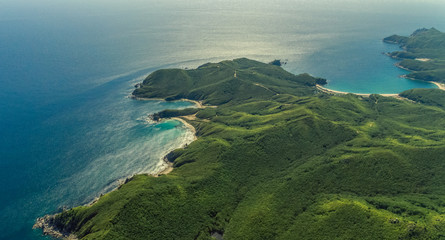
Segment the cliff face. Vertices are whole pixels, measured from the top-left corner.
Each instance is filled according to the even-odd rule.
[[[382,239],[437,238],[445,233],[445,163],[443,159],[445,152],[445,109],[441,106],[431,106],[374,95],[367,97],[352,95],[335,96],[318,92],[314,87],[316,79],[308,75],[295,76],[278,67],[244,59],[204,65],[195,70],[162,70],[151,74],[134,94],[138,96],[174,99],[188,97],[218,107],[198,109],[195,120],[188,120],[196,129],[198,140],[168,156],[176,167],[170,174],[157,177],[137,175],[117,190],[106,195],[92,206],[75,208],[57,215],[52,223],[60,229],[69,229],[81,239],[209,239],[213,236],[234,239]]]

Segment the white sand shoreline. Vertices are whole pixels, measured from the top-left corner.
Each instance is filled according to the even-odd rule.
[[[317,83],[316,88],[326,93],[335,94],[352,94],[365,97],[368,97],[373,94],[369,93],[360,93],[346,92],[329,89],[322,86],[318,84]],[[389,97],[397,97],[400,95],[397,93],[393,93],[391,94],[377,94],[379,95]]]
[[[445,84],[440,83],[436,82],[430,81],[430,83],[435,84],[439,89],[444,90],[445,90]]]

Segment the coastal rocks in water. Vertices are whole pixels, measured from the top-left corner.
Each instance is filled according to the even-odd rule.
[[[273,61],[269,63],[269,64],[277,66],[281,66],[287,64],[287,62],[279,60],[280,59],[277,59]]]
[[[45,216],[37,219],[34,225],[33,224],[33,229],[42,229],[44,235],[48,235],[57,238],[62,239],[73,240],[77,240],[78,238],[74,235],[69,233],[65,233],[60,231],[55,227],[54,223],[55,215],[47,215]]]
[[[159,119],[156,119],[155,121],[154,116],[153,114],[151,114],[147,115],[144,119],[146,123],[147,122],[149,124],[154,124],[159,122]]]
[[[321,85],[326,85],[327,83],[327,79],[323,78],[318,78],[320,77],[316,78],[315,77],[316,83],[316,84]]]
[[[177,153],[179,152],[178,151],[174,152],[176,151],[172,151],[170,152],[164,157],[164,161],[168,163],[169,162],[175,162],[173,161],[181,155]]]

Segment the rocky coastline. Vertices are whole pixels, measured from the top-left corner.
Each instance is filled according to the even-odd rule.
[[[66,232],[64,232],[58,229],[57,228],[54,222],[55,218],[56,215],[46,215],[43,217],[37,218],[37,219],[34,225],[33,224],[33,229],[42,229],[44,235],[52,236],[52,237],[60,239],[72,240],[76,240],[78,239],[76,235]]]
[[[61,212],[54,214],[49,214],[42,217],[37,218],[34,225],[33,224],[33,229],[42,229],[43,235],[51,236],[58,239],[71,240],[78,240],[77,236],[74,234],[57,228],[55,221],[55,217]],[[173,151],[172,151],[167,154],[161,159],[162,163],[165,167],[158,170],[157,172],[152,173],[148,174],[157,177],[170,173],[173,169],[173,162],[170,160],[172,155]],[[179,121],[187,128],[192,132],[193,136],[192,141],[185,142],[178,148],[184,148],[189,144],[197,139],[196,135],[196,131],[194,127],[185,120],[178,117],[162,119],[156,120],[158,121],[153,120],[151,116],[146,117],[154,122],[160,122],[168,120],[174,120]],[[120,180],[119,182],[119,186],[109,191],[108,193],[114,191],[118,189],[124,184],[131,180],[134,175],[133,176],[127,177],[124,181]],[[86,206],[90,206],[96,203],[103,195],[102,193],[101,196],[96,198],[92,201],[84,205]],[[191,100],[180,99],[184,101],[189,101],[195,103],[198,107],[202,106],[201,103]],[[140,99],[134,96],[133,98],[139,100],[158,100],[156,99]]]

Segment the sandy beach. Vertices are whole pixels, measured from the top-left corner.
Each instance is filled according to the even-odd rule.
[[[192,141],[188,141],[183,143],[183,146],[179,147],[182,148],[194,141],[197,140],[196,134],[196,130],[192,125],[182,118],[180,117],[174,117],[166,120],[174,120],[179,121],[187,128],[192,131],[193,137]],[[151,174],[152,176],[157,177],[159,176],[168,174],[173,171],[174,167],[172,162],[168,161],[166,157],[163,158],[163,159],[165,167],[164,169],[156,173]],[[188,116],[183,116],[184,118],[192,116],[194,116],[195,115],[192,115]]]
[[[179,121],[192,131],[194,136],[194,140],[196,140],[197,139],[196,134],[196,129],[189,123],[181,117],[175,117],[171,118],[171,119]],[[185,118],[190,118],[194,116],[195,115],[191,115],[187,116],[182,116]]]
[[[436,82],[430,81],[430,83],[435,84],[439,89],[444,90],[445,90],[445,84],[440,83]]]
[[[316,87],[321,91],[326,92],[324,93],[337,94],[352,94],[365,97],[368,97],[372,94],[355,93],[350,92],[346,92],[334,90],[329,89],[317,84]],[[379,95],[389,97],[398,97],[398,94],[377,94]]]
[[[414,59],[418,61],[425,62],[430,61],[432,59],[426,58],[416,58]]]
[[[186,101],[194,103],[197,107],[198,108],[205,108],[205,107],[202,103],[202,101],[198,101],[187,99],[181,99],[177,101]]]

